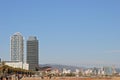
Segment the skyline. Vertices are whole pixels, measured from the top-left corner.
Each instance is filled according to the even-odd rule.
[[[114,1],[110,0],[103,1],[105,0],[98,1],[94,0],[88,1],[90,0],[84,0],[78,1],[80,0],[71,1],[73,0],[69,0],[63,1],[65,0],[55,1],[56,0],[48,1],[43,1],[35,0],[37,1],[28,0],[24,1],[23,0],[19,1],[0,1],[0,34],[0,57],[4,60],[10,60],[10,36],[14,34],[16,32],[20,32],[23,36],[25,40],[25,42],[28,38],[28,36],[36,36],[40,42],[39,45],[39,64],[43,63],[45,64],[49,63],[68,64],[98,64],[96,63],[103,64],[119,64],[120,48],[120,35],[119,37],[120,31],[120,22],[119,24],[120,18],[120,10],[119,12],[120,4],[119,6],[120,1],[118,0]],[[26,57],[26,49],[24,49],[24,53]],[[26,45],[26,41],[24,44]]]

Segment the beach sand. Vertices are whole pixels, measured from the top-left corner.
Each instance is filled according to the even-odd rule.
[[[27,77],[22,79],[23,80],[120,80],[120,77],[107,78],[82,78],[70,77],[60,77],[52,78],[50,79],[46,77],[43,79],[42,79],[39,77]]]

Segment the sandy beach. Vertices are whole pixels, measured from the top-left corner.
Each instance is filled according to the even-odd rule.
[[[66,78],[62,77],[50,78],[52,79],[46,78],[42,79],[39,77],[27,77],[22,79],[23,80],[120,80],[120,77],[107,78],[82,78],[70,77],[64,77]]]

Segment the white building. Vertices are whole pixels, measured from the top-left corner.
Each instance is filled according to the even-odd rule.
[[[58,74],[59,72],[59,70],[58,69],[54,69],[50,72],[53,74]]]
[[[85,70],[85,75],[93,74],[92,73],[92,69],[89,69]]]
[[[71,72],[71,70],[66,70],[68,69],[63,68],[63,72],[61,73],[66,74],[72,73]]]
[[[75,70],[76,77],[79,77],[80,70],[78,69]]]
[[[22,33],[16,32],[15,34],[11,36],[10,41],[11,42],[10,45],[11,59],[11,61],[19,61],[23,62],[23,48],[24,50],[23,43],[24,43],[23,40],[24,42],[23,37],[21,34]]]
[[[17,61],[5,61],[5,65],[11,66],[11,67],[15,68],[19,68],[29,70],[29,64]]]

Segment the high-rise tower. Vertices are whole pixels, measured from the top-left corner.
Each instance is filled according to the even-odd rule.
[[[10,43],[11,49],[10,48],[11,56],[11,61],[19,61],[23,62],[23,50],[24,52],[23,47],[23,42],[24,44],[23,36],[20,34],[22,33],[16,32],[13,36],[12,35],[10,41],[12,42]]]
[[[38,47],[39,49],[38,43],[39,45],[37,38],[34,36],[30,36],[27,41],[27,62],[29,65],[29,69],[31,70],[35,70],[37,66],[38,68],[39,64],[39,55],[38,52],[39,54],[39,50]]]

